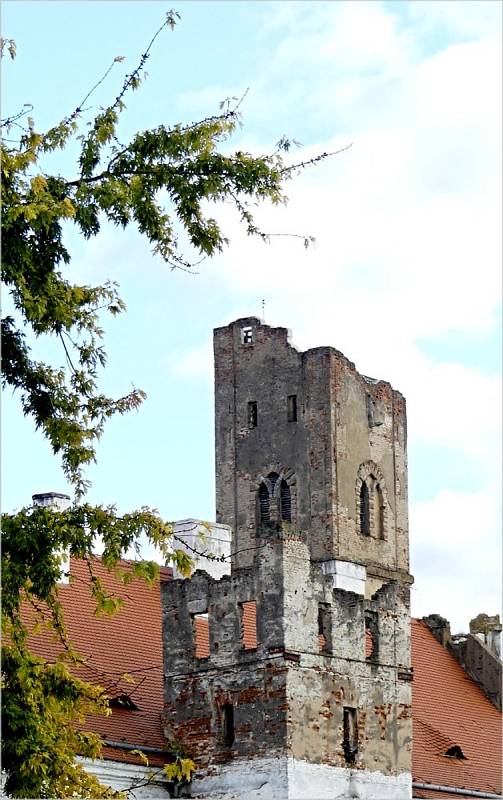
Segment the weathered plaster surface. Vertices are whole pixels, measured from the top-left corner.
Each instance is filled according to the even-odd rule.
[[[193,788],[238,797],[330,798],[410,798],[411,734],[410,601],[409,595],[405,400],[389,384],[363,377],[342,354],[331,348],[318,348],[302,353],[291,346],[285,328],[271,328],[252,317],[215,330],[216,519],[233,529],[231,574],[216,580],[201,570],[189,581],[176,580],[163,586],[165,690],[164,727],[167,739],[180,741],[197,760],[200,773]],[[251,651],[243,646],[242,603],[256,602],[257,647]],[[210,650],[208,658],[196,658],[194,618],[207,613]],[[362,530],[362,483],[371,486],[369,535]],[[275,488],[282,484],[290,497],[286,518]],[[259,488],[267,487],[270,515],[264,516]],[[296,396],[297,419],[288,414],[290,397]],[[232,742],[227,735],[230,712],[232,716]],[[353,722],[349,749],[348,719]]]
[[[232,800],[344,800],[351,798],[360,798],[364,800],[408,800],[411,796],[411,773],[403,773],[395,777],[376,772],[343,769],[315,764],[287,757],[255,759],[252,770],[246,763],[240,762],[221,766],[218,772],[193,781],[192,797]]]
[[[251,566],[256,536],[256,513],[255,490],[261,477],[274,470],[291,469],[295,472],[296,529],[310,532],[309,545],[312,559],[337,558],[365,563],[371,575],[373,566],[407,572],[409,563],[408,544],[406,430],[405,399],[386,382],[368,379],[357,372],[353,363],[332,347],[320,347],[301,353],[289,343],[287,328],[270,328],[254,318],[240,320],[214,332],[215,374],[216,490],[217,520],[233,527],[237,554],[234,560],[235,566]],[[383,475],[386,494],[386,535],[383,541],[357,535],[356,480],[360,465],[369,461],[376,463]],[[295,423],[287,420],[286,404],[289,394],[297,397],[298,418]],[[250,401],[257,402],[258,425],[248,428],[247,407]],[[245,325],[253,328],[253,345],[242,345],[241,330]]]

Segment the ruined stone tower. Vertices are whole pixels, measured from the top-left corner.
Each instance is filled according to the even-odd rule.
[[[300,352],[290,344],[286,328],[271,328],[256,318],[246,318],[214,331],[217,522],[232,527],[232,573],[217,580],[200,570],[188,581],[174,581],[163,586],[165,661],[165,733],[183,744],[201,768],[193,788],[199,796],[326,799],[357,797],[387,800],[411,797],[411,695],[409,586],[405,400],[389,384],[361,376],[350,361],[330,346]]]

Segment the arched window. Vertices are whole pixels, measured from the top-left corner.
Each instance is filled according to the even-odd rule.
[[[355,487],[356,513],[356,528],[361,535],[371,537],[376,540],[384,541],[390,536],[388,510],[389,506],[385,478],[378,464],[370,460],[361,464],[359,468]]]
[[[360,493],[360,533],[367,536],[370,536],[370,503],[369,490],[366,482],[364,481],[361,486]]]
[[[291,522],[291,494],[290,489],[286,481],[282,478],[280,486],[280,516],[282,521]]]
[[[262,524],[270,522],[270,501],[269,492],[267,487],[265,483],[261,483],[259,488],[258,495],[259,507],[260,521]]]
[[[257,533],[261,532],[270,534],[274,531],[280,531],[283,525],[287,523],[295,523],[296,517],[296,483],[293,471],[282,467],[281,471],[273,471],[260,478],[255,490],[255,503],[256,527]]]
[[[379,484],[377,482],[374,489],[374,527],[375,537],[379,539],[384,539],[384,499],[382,490]]]

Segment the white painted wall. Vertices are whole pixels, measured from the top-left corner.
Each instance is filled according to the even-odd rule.
[[[210,798],[214,800],[348,800],[353,797],[362,800],[409,800],[412,796],[412,784],[410,772],[396,776],[391,776],[365,770],[355,770],[310,763],[285,757],[234,761],[227,765],[215,765],[213,773],[193,779],[192,798]]]
[[[55,492],[33,494],[32,501],[34,506],[51,508],[55,511],[65,511],[71,504],[71,499],[68,495]],[[58,581],[59,584],[69,584],[70,560],[69,551],[57,551],[61,561],[61,568],[60,577]]]
[[[208,553],[220,557],[227,557],[224,562],[216,561],[196,556],[186,547],[187,551],[194,561],[194,571],[198,569],[204,570],[217,580],[231,572],[231,565],[230,561],[232,533],[230,526],[214,523],[209,523],[194,519],[187,519],[174,522],[174,534],[179,537],[181,541],[175,541],[174,546],[178,549],[184,549],[184,544],[188,545],[201,552]],[[174,568],[173,570],[174,578],[184,577]]]
[[[79,758],[79,762],[83,764],[86,770],[97,777],[102,783],[116,790],[130,790],[129,797],[133,800],[147,800],[147,798],[162,798],[166,800],[169,796],[166,785],[167,781],[162,772],[159,768],[133,765],[117,761],[101,760],[95,760]]]
[[[321,566],[324,574],[332,576],[332,585],[334,589],[340,589],[358,594],[363,596],[365,592],[366,570],[365,566],[355,563],[335,559],[321,562]]]

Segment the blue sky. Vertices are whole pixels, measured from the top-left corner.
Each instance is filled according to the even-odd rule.
[[[109,363],[103,377],[103,389],[119,396],[134,384],[146,390],[149,398],[139,412],[110,422],[100,445],[89,499],[129,509],[143,505],[155,506],[167,519],[214,518],[212,329],[237,317],[260,313],[264,297],[266,322],[289,327],[299,348],[329,344],[343,351],[363,373],[388,380],[408,398],[411,546],[414,614],[441,613],[462,630],[478,612],[496,613],[500,604],[501,143],[501,5],[496,2],[279,2],[173,2],[182,18],[174,33],[163,31],[147,64],[148,80],[128,101],[123,120],[123,137],[139,128],[201,118],[216,111],[220,100],[248,92],[243,108],[244,127],[235,137],[232,147],[266,153],[284,133],[300,141],[298,159],[353,143],[351,149],[290,183],[288,207],[256,211],[264,230],[315,234],[317,245],[306,252],[296,241],[278,237],[268,246],[248,240],[226,207],[217,212],[231,239],[231,246],[192,276],[167,270],[133,229],[123,232],[106,225],[97,239],[86,243],[67,230],[73,258],[69,274],[85,282],[119,281],[128,312],[106,323]],[[3,6],[3,35],[17,40],[18,58],[3,65],[3,116],[29,101],[38,128],[45,129],[74,108],[117,54],[126,57],[92,98],[93,108],[107,102],[163,20],[167,5],[156,2],[6,2]],[[3,509],[10,510],[28,503],[33,492],[66,489],[57,461],[8,393],[3,399]],[[74,168],[69,153],[53,163],[73,176]],[[61,358],[55,349],[40,341],[40,354]]]

